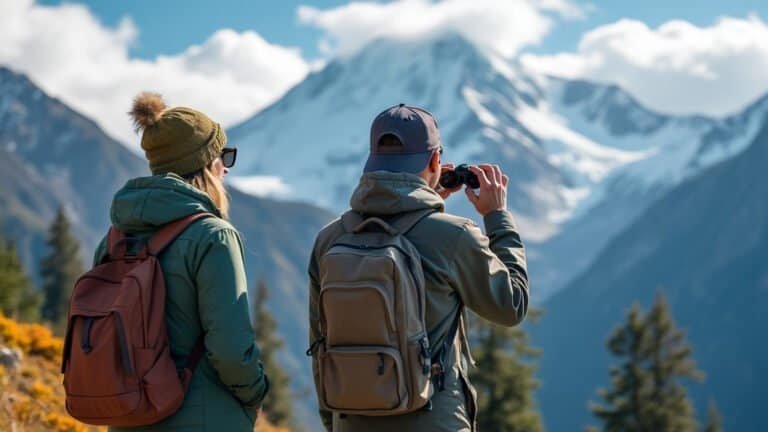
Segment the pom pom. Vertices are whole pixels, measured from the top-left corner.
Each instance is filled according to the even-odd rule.
[[[143,92],[134,98],[132,110],[128,113],[132,118],[136,132],[142,131],[155,125],[161,116],[164,110],[167,108],[160,94],[148,92]]]

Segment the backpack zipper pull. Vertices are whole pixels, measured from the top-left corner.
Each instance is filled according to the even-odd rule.
[[[384,369],[385,365],[384,358],[384,354],[382,353],[378,353],[379,358],[379,362],[378,369],[377,371],[380,376],[384,374]]]
[[[325,337],[321,337],[317,339],[310,345],[310,346],[308,350],[305,352],[306,356],[314,356],[317,352],[320,344],[324,342],[325,341]]]

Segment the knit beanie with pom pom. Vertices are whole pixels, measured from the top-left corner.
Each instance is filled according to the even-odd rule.
[[[164,174],[172,172],[182,176],[198,171],[206,166],[219,156],[226,143],[226,136],[220,125],[201,112],[184,107],[167,108],[160,95],[153,93],[141,93],[134,100],[132,109],[129,113],[133,120],[137,132],[142,131],[141,147],[145,152],[153,175]]]

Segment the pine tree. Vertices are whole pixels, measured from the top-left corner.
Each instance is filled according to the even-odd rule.
[[[530,346],[528,336],[521,327],[510,328],[498,326],[486,322],[472,324],[478,331],[475,340],[477,344],[475,350],[477,367],[471,370],[471,380],[478,393],[478,414],[479,430],[506,432],[540,432],[544,430],[540,415],[537,409],[533,394],[538,385],[534,375],[537,369],[535,359],[540,355],[540,351]]]
[[[71,233],[71,225],[63,209],[61,207],[49,229],[47,244],[49,249],[49,254],[41,260],[41,273],[44,298],[42,309],[42,318],[52,323],[57,330],[62,330],[64,326],[68,309],[68,303],[72,288],[77,279],[84,271],[80,256],[80,247],[78,242]]]
[[[681,383],[682,379],[700,380],[702,375],[692,358],[692,349],[685,338],[684,332],[676,328],[663,295],[659,293],[652,308],[646,316],[637,304],[632,306],[625,324],[615,329],[607,344],[609,352],[622,360],[621,366],[612,366],[610,371],[612,388],[597,391],[605,401],[604,405],[592,404],[592,413],[603,422],[602,430],[609,432],[645,432],[660,431],[691,432],[696,430],[697,426],[692,406],[685,388]]]
[[[263,403],[263,409],[268,420],[277,426],[289,426],[293,424],[291,396],[288,377],[277,360],[276,353],[283,347],[284,343],[277,335],[277,327],[276,322],[267,307],[266,303],[268,296],[268,289],[264,280],[259,280],[253,302],[253,316],[256,341],[261,353],[262,362],[270,383],[270,391]]]
[[[711,401],[708,408],[707,417],[705,426],[703,430],[705,432],[723,432],[722,423],[722,416],[715,402]]]
[[[6,242],[0,235],[0,311],[4,314],[13,318],[26,321],[34,321],[38,319],[39,308],[42,298],[36,291],[23,267],[13,244]]]

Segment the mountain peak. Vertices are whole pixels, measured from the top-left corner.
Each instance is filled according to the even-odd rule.
[[[479,49],[462,35],[456,32],[440,32],[426,37],[416,38],[388,38],[384,37],[376,39],[367,45],[351,57],[356,57],[370,52],[383,51],[389,56],[395,57],[402,57],[402,51],[412,52],[415,51],[429,51],[434,55],[439,56],[474,53],[479,53]]]
[[[416,76],[420,80],[442,80],[446,78],[441,71],[447,69],[462,68],[467,71],[484,70],[489,67],[489,59],[474,45],[460,34],[453,32],[445,32],[418,39],[388,38],[376,39],[352,56],[336,60],[341,67],[354,68],[356,73],[361,73],[363,78],[383,80],[382,73],[390,73],[389,77],[396,78],[400,73],[400,80]],[[366,86],[366,82],[359,82],[361,86]]]

